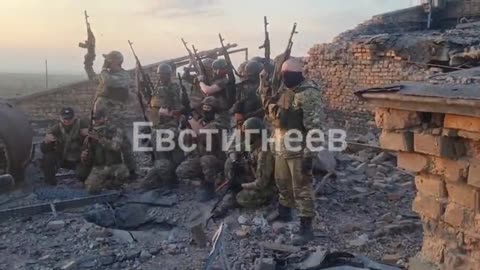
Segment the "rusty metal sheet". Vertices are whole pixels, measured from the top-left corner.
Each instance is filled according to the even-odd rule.
[[[33,132],[28,119],[26,115],[12,105],[0,99],[0,141],[2,141],[6,148],[7,164],[7,173],[12,174],[17,183],[18,182],[23,180],[24,168],[30,159],[32,146]]]

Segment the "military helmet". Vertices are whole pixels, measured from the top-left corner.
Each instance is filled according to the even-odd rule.
[[[218,59],[213,62],[212,67],[215,70],[219,70],[226,69],[228,66],[228,64],[225,59]]]
[[[250,117],[252,118],[248,118],[243,124],[242,129],[245,130],[259,130],[266,129],[266,127],[264,122],[262,119],[255,117]]]
[[[157,69],[157,73],[160,74],[167,74],[171,75],[173,71],[171,65],[170,65],[167,63],[163,63],[159,65]]]
[[[211,58],[204,58],[206,59],[202,59],[202,61],[203,65],[207,68],[212,68],[212,66],[215,60]]]
[[[208,105],[215,109],[216,108],[218,108],[218,103],[216,98],[212,96],[207,96],[209,97],[205,97],[202,101],[202,105]]]
[[[264,66],[260,63],[255,61],[250,61],[246,64],[245,69],[245,76],[250,77],[258,78],[261,71],[262,71],[263,67]]]
[[[250,59],[250,61],[254,61],[259,63],[263,63],[264,61],[264,59],[260,57],[256,56],[258,57],[254,57]]]

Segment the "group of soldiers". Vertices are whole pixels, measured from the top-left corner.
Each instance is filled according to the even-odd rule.
[[[142,95],[141,101],[146,103],[146,115],[153,124],[151,131],[152,140],[146,143],[156,149],[156,130],[171,130],[178,137],[182,129],[193,129],[198,136],[186,136],[186,145],[197,145],[194,151],[184,152],[177,146],[171,151],[153,151],[152,156],[153,166],[140,181],[142,188],[147,190],[161,188],[174,188],[180,180],[200,180],[201,186],[197,199],[202,202],[210,201],[222,193],[213,213],[217,217],[222,217],[233,207],[255,208],[273,202],[278,202],[277,210],[267,219],[287,222],[292,220],[292,210],[296,208],[302,226],[293,239],[294,244],[303,244],[313,238],[312,221],[315,216],[312,182],[312,153],[305,146],[305,140],[298,141],[301,150],[293,151],[285,147],[283,140],[289,130],[296,129],[305,134],[312,129],[319,129],[324,121],[320,92],[315,83],[303,77],[303,62],[294,58],[287,58],[283,56],[272,61],[257,57],[239,65],[237,77],[233,75],[233,68],[224,58],[199,60],[206,69],[205,75],[186,67],[181,80],[177,80],[175,68],[170,63],[159,64],[157,71],[159,79],[154,88],[149,91],[142,80],[137,84]],[[131,84],[129,73],[122,68],[123,56],[117,50],[104,55],[104,64],[100,74],[96,74],[93,69],[95,53],[89,49],[84,62],[89,79],[96,82],[98,86],[89,123],[76,117],[73,108],[68,107],[61,109],[59,122],[49,129],[41,148],[43,153],[42,166],[46,183],[56,185],[55,174],[59,168],[75,170],[80,181],[84,182],[88,193],[98,193],[106,189],[118,189],[128,182],[138,178],[132,143],[127,135],[125,121],[127,102],[133,98],[130,90]],[[226,152],[222,150],[221,130],[240,130],[242,141],[240,151],[235,147]],[[262,148],[262,135],[252,135],[247,142],[244,135],[249,131],[259,134],[266,130],[280,147]],[[280,72],[282,80],[278,89],[272,89],[271,78],[274,69]],[[210,141],[200,130],[218,130]],[[189,85],[190,95],[183,95],[184,91]],[[187,87],[181,81],[188,82]]]

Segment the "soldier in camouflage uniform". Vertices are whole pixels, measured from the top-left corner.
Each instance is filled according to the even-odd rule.
[[[235,78],[230,78],[228,75],[230,68],[225,59],[218,59],[213,62],[212,66],[214,74],[213,81],[210,86],[204,83],[204,78],[201,76],[198,77],[200,88],[202,92],[205,96],[211,96],[216,98],[219,105],[218,115],[225,125],[229,125],[230,121],[229,110],[232,104],[228,104],[231,98],[230,95],[234,95],[235,91],[235,85],[232,86],[232,82],[234,83]]]
[[[312,221],[315,215],[312,185],[312,154],[305,146],[305,139],[307,132],[313,129],[319,129],[325,118],[322,109],[321,95],[320,91],[314,82],[307,80],[303,76],[303,64],[298,60],[291,58],[283,64],[281,69],[283,84],[278,95],[269,99],[265,97],[262,99],[267,100],[266,113],[274,128],[273,137],[275,141],[275,178],[279,193],[279,219],[286,221],[291,219],[291,208],[297,208],[301,222],[301,230],[294,236],[293,244],[303,244],[313,238]],[[303,134],[304,142],[290,142],[291,147],[300,146],[300,151],[287,148],[285,143],[286,133],[290,130],[298,130]]]
[[[258,92],[260,81],[259,75],[263,68],[263,65],[254,61],[250,61],[246,64],[244,73],[240,83],[236,84],[236,102],[232,107],[231,111],[234,115],[237,126],[241,126],[245,120],[251,117],[256,117],[263,118],[264,115],[263,110],[262,102]]]
[[[88,175],[89,169],[81,163],[80,157],[84,138],[88,135],[88,123],[77,118],[75,118],[74,109],[67,107],[61,110],[60,117],[60,121],[48,129],[46,136],[40,147],[43,154],[43,157],[41,161],[41,167],[47,184],[54,185],[56,184],[55,176],[58,169],[61,168],[76,170],[76,176],[80,181],[84,181]]]
[[[101,110],[105,112],[109,121],[119,127],[123,127],[125,120],[125,116],[127,109],[127,104],[130,97],[130,87],[131,81],[129,73],[122,68],[123,60],[123,55],[117,51],[112,51],[109,53],[103,55],[105,59],[101,73],[97,75],[93,68],[93,61],[96,56],[87,54],[85,57],[85,69],[89,79],[98,83],[98,87],[95,98],[94,107],[94,111]],[[136,169],[136,164],[133,153],[133,148],[129,139],[124,140],[125,157],[125,161],[131,175],[134,176]]]
[[[190,101],[190,105],[192,109],[199,113],[201,112],[201,105],[202,101],[205,97],[205,94],[201,91],[199,83],[195,75],[193,75],[189,71],[183,73],[183,79],[191,85],[191,89],[189,97]],[[215,60],[211,58],[206,58],[201,60],[206,69],[206,75],[209,79],[213,79],[213,70],[212,65]]]
[[[179,124],[177,119],[174,114],[174,112],[167,108],[161,107],[158,113],[159,117],[158,124],[153,126],[152,139],[154,149],[156,149],[156,143],[162,143],[157,136],[157,132],[161,130],[170,130],[175,134],[174,136],[175,148],[170,151],[156,151],[155,157],[156,159],[153,167],[147,174],[142,181],[142,187],[145,189],[154,189],[162,187],[172,187],[177,184],[175,170],[178,165],[183,161],[184,155],[183,151],[179,147],[177,140],[179,132],[178,128]]]
[[[126,139],[126,135],[122,129],[115,127],[108,122],[106,117],[106,113],[101,110],[97,110],[94,114],[94,130],[88,133],[88,144],[84,149],[81,156],[83,164],[93,168],[85,182],[86,190],[93,195],[100,192],[104,189],[114,189],[119,187],[128,180],[129,171],[124,161],[124,154],[121,149]]]
[[[217,130],[218,134],[213,134],[211,150],[207,145],[207,135],[199,133],[197,137],[197,149],[191,153],[187,153],[187,159],[179,165],[176,171],[178,178],[183,179],[191,179],[200,178],[202,182],[202,189],[198,199],[203,202],[213,199],[215,192],[215,185],[223,181],[223,167],[225,159],[225,154],[222,150],[222,143],[220,137],[223,134],[221,130],[226,128],[223,121],[220,120],[217,113],[219,108],[218,101],[213,97],[206,97],[202,103],[202,118],[198,121],[193,119],[189,120],[191,127],[195,126],[199,129],[208,130]]]
[[[262,140],[261,136],[262,132],[266,127],[262,119],[253,117],[245,121],[242,127],[242,132],[251,131],[251,145],[247,148],[244,141],[241,145],[242,151],[239,152],[234,146],[228,153],[228,157],[225,163],[225,176],[229,183],[229,193],[224,198],[214,214],[217,218],[226,214],[228,210],[237,204],[242,207],[247,208],[257,208],[267,203],[273,199],[275,194],[275,184],[273,175],[274,163],[274,157],[270,151],[262,151]]]
[[[178,83],[172,82],[172,78],[173,72],[171,65],[165,63],[159,65],[157,71],[160,77],[158,84],[154,92],[152,97],[146,97],[150,100],[149,109],[149,120],[155,125],[159,123],[159,109],[162,108],[172,111],[177,114],[182,110],[182,104],[180,98],[180,93],[181,89]]]

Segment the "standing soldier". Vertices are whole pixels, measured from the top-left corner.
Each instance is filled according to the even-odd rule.
[[[61,168],[76,170],[77,177],[80,181],[84,181],[88,175],[88,168],[82,164],[80,159],[83,141],[88,134],[88,123],[85,122],[75,117],[74,109],[65,106],[60,113],[60,121],[48,130],[44,140],[41,145],[41,150],[43,154],[42,165],[42,170],[47,184],[54,185],[56,184],[55,176],[58,169]]]
[[[299,61],[290,57],[281,67],[283,86],[276,98],[271,98],[266,107],[266,113],[274,126],[275,152],[275,178],[279,193],[278,219],[285,221],[291,220],[291,209],[296,208],[299,213],[301,224],[300,230],[293,239],[294,244],[301,245],[313,238],[312,221],[315,215],[312,185],[312,154],[305,146],[305,137],[308,131],[320,128],[320,124],[324,122],[324,117],[320,91],[314,82],[306,80],[303,76],[303,64]],[[296,139],[286,143],[286,133],[293,130],[300,131],[304,139],[299,143]],[[301,150],[292,148],[299,146]]]
[[[260,82],[260,78],[259,75],[263,68],[262,64],[254,61],[250,61],[245,65],[245,69],[244,74],[240,83],[236,85],[236,102],[232,108],[232,112],[234,115],[237,126],[241,126],[245,120],[251,117],[255,117],[264,118],[263,110],[261,98],[258,94],[258,90]]]
[[[123,60],[123,55],[116,50],[102,56],[105,58],[101,73],[97,75],[93,68],[93,62],[95,58],[95,54],[89,51],[85,57],[85,70],[90,80],[97,82],[98,86],[95,98],[94,107],[94,111],[103,110],[109,120],[113,124],[119,127],[123,127],[125,119],[124,117],[127,110],[127,105],[130,95],[129,89],[131,81],[128,72],[122,68]],[[135,176],[136,164],[133,153],[133,148],[129,139],[125,139],[123,147],[125,155],[125,161],[131,176]]]
[[[235,78],[230,78],[227,76],[229,71],[229,66],[225,59],[218,59],[213,62],[212,66],[213,72],[213,83],[210,85],[208,85],[203,82],[204,78],[200,75],[198,78],[201,90],[205,96],[211,96],[216,98],[219,105],[218,114],[220,118],[224,125],[228,126],[230,122],[229,114],[228,112],[232,104],[228,104],[228,89],[229,83]]]
[[[197,80],[195,76],[190,73],[190,70],[186,70],[183,75],[183,79],[187,82],[192,85],[192,90],[189,97],[191,104],[191,108],[200,113],[201,111],[201,104],[203,100],[205,97],[205,95],[201,90]],[[212,65],[215,60],[211,58],[204,58],[206,59],[202,59],[202,62],[205,67],[206,71],[206,75],[209,79],[213,79],[213,70]]]
[[[88,135],[88,143],[84,149],[81,156],[83,163],[92,168],[92,169],[85,182],[86,190],[93,195],[100,192],[104,189],[112,189],[120,187],[128,178],[129,172],[127,167],[124,162],[124,155],[122,155],[122,146],[127,138],[123,130],[112,126],[107,120],[105,112],[101,110],[97,110],[93,115],[94,129]]]
[[[159,65],[157,69],[157,73],[159,74],[159,81],[157,86],[150,101],[150,108],[149,119],[154,125],[158,124],[159,118],[159,109],[162,108],[166,109],[175,113],[179,113],[182,108],[180,97],[180,87],[177,82],[172,82],[172,78],[173,72],[171,65],[165,63]]]

